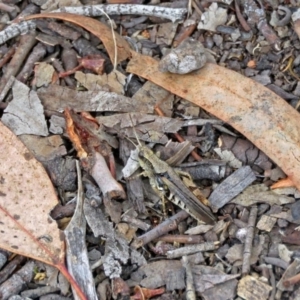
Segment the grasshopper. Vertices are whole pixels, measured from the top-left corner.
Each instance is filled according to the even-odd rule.
[[[199,200],[186,186],[182,181],[179,176],[177,172],[167,163],[159,158],[153,151],[146,146],[143,146],[140,142],[135,131],[134,130],[138,144],[139,145],[135,145],[139,152],[140,159],[140,165],[144,170],[144,174],[149,177],[151,186],[155,189],[155,183],[158,187],[156,177],[160,178],[164,185],[166,185],[172,194],[174,194],[174,200],[170,199],[176,205],[186,211],[197,220],[202,220],[210,224],[215,223],[215,218],[209,209],[209,208],[202,204]],[[152,170],[149,170],[149,166],[151,166]]]

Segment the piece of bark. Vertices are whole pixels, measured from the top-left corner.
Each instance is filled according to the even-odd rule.
[[[239,296],[245,299],[261,300],[262,299],[269,299],[268,297],[272,289],[272,287],[265,283],[259,280],[252,276],[247,275],[239,281],[237,293],[238,295]]]
[[[242,265],[243,257],[243,253],[244,245],[242,244],[236,244],[230,248],[229,249],[225,257],[229,262],[235,266],[240,266]],[[258,236],[258,238],[255,238],[253,243],[253,247],[251,255],[250,262],[251,265],[255,264],[258,260],[260,254],[261,254],[265,240],[264,236]]]
[[[239,169],[232,174],[228,177],[220,184],[217,187],[212,193],[209,198],[210,204],[214,212],[217,212],[218,209],[222,207],[234,198],[248,186],[256,180],[256,176],[252,170],[248,165]]]
[[[295,276],[295,275],[299,273],[299,269],[300,261],[297,257],[287,268],[279,281],[276,286],[279,290],[284,291],[292,291],[294,288],[293,283],[296,283],[296,281],[289,279],[291,278]]]
[[[270,232],[273,228],[276,223],[277,219],[276,218],[265,215],[262,215],[256,226],[259,230]]]
[[[132,175],[126,182],[127,197],[132,203],[133,207],[135,207],[137,211],[141,213],[145,213],[146,209],[144,201],[144,193],[142,180],[140,176]],[[129,157],[131,152],[134,147],[128,140],[122,139],[121,139],[119,145],[120,143],[119,149],[120,157],[125,165],[129,161]],[[130,174],[131,176],[131,172],[123,172],[125,178]],[[138,162],[138,159],[136,159],[135,162]],[[137,164],[138,166],[139,168],[139,164]]]
[[[186,287],[185,280],[185,271],[184,267],[181,268],[176,271],[178,272],[174,272],[172,269],[168,270],[167,269],[166,278],[166,290],[169,291],[175,291],[173,290],[178,289],[180,290]]]
[[[197,292],[197,294],[207,300],[214,299],[233,299],[236,295],[236,288],[238,281],[235,279],[241,275],[238,274],[228,275],[221,271],[216,268],[208,266],[202,265],[196,266],[192,265],[192,272],[193,272],[195,288]]]
[[[180,165],[181,170],[190,174],[193,180],[209,179],[213,181],[219,181],[223,178],[224,178],[226,170],[226,166],[225,162],[217,160],[204,160],[206,159],[202,160],[203,161],[192,163],[185,163]]]

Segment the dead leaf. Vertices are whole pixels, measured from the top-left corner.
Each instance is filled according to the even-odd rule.
[[[0,174],[0,216],[1,221],[0,242],[1,247],[10,251],[16,253],[40,260],[52,265],[64,262],[64,243],[56,224],[49,216],[50,212],[58,202],[55,191],[49,179],[47,174],[41,164],[35,160],[33,156],[21,142],[0,122],[0,128],[1,140],[0,147],[1,151]]]
[[[88,90],[93,91],[98,89],[99,91],[99,86],[108,86],[110,91],[121,95],[124,95],[124,88],[126,81],[126,76],[124,75],[120,72],[116,70],[108,74],[99,75],[91,74],[86,74],[84,73],[79,71],[75,73],[75,79]]]
[[[16,135],[27,134],[32,134],[44,136],[48,136],[48,131],[46,122],[44,114],[44,110],[36,91],[31,90],[24,84],[19,81],[15,80],[12,90],[13,92],[13,99],[8,105],[4,112],[2,119],[2,122],[12,130]]]
[[[46,172],[42,166],[14,134],[0,122],[0,150],[2,154],[0,160],[0,247],[14,253],[33,258],[54,266],[60,270],[78,292],[82,299],[86,299],[71,276],[68,272],[65,265],[65,252],[64,239],[62,234],[58,228],[56,223],[49,215],[50,211],[59,203],[53,186]]]
[[[203,29],[211,31],[216,31],[216,27],[220,25],[224,25],[226,23],[227,19],[227,10],[218,6],[217,2],[213,2],[209,7],[207,11],[202,14],[201,19],[199,23],[197,28],[199,29]]]
[[[264,185],[262,184],[256,184],[258,185],[253,185],[248,187],[239,195],[232,200],[231,203],[239,204],[243,206],[248,207],[254,204],[259,203],[267,203],[272,206],[273,205],[282,205],[290,203],[294,203],[295,201],[294,197],[290,197],[283,195],[277,194],[270,190]]]
[[[177,74],[161,73],[158,70],[158,62],[150,57],[141,55],[137,53],[133,53],[133,57],[127,66],[127,71],[133,73],[149,80],[177,95],[196,104],[229,124],[242,133],[277,164],[291,179],[297,188],[300,189],[300,138],[299,134],[300,130],[299,115],[297,111],[284,100],[271,91],[250,79],[240,74],[222,67],[209,63],[202,69],[192,73],[182,76]]]
[[[52,81],[53,76],[55,72],[53,66],[45,62],[40,62],[42,63],[37,64],[34,69],[35,71],[35,79],[34,77],[35,85],[38,87],[45,86],[49,85]]]
[[[115,58],[114,41],[111,33],[111,29],[102,23],[92,18],[87,17],[83,16],[66,13],[43,13],[41,14],[37,14],[25,17],[24,20],[29,20],[39,18],[54,18],[70,22],[80,26],[92,33],[100,39],[103,43],[113,64]],[[117,63],[125,60],[130,57],[131,53],[130,47],[126,41],[122,37],[115,33],[116,42],[117,46]]]

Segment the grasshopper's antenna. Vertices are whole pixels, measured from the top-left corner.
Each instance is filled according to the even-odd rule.
[[[141,144],[136,132],[133,122],[131,115],[130,113],[129,115],[132,125],[133,130],[137,141],[139,146],[142,146],[142,144]]]

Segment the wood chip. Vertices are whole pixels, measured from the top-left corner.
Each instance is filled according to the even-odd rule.
[[[250,276],[246,276],[239,281],[237,293],[238,295],[239,296],[245,299],[258,300],[264,299],[268,299],[269,298],[269,294],[272,289],[272,287],[265,283],[252,276],[248,275]]]

